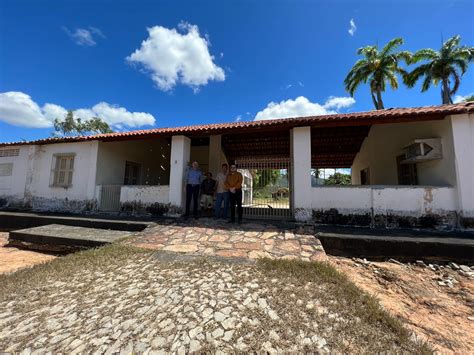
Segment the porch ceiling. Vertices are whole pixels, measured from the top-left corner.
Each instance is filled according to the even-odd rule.
[[[350,167],[356,155],[359,151],[363,141],[369,132],[370,126],[353,126],[351,127],[328,127],[312,128],[311,132],[312,158],[312,168],[335,167]],[[242,134],[222,135],[222,143],[223,149],[229,161],[250,160],[288,160],[290,156],[290,130]]]

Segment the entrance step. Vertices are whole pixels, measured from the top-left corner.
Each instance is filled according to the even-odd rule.
[[[119,240],[132,234],[132,232],[80,227],[55,224],[50,224],[42,226],[12,231],[9,234],[9,245],[15,246],[28,249],[55,252],[69,252],[75,250],[101,246]]]

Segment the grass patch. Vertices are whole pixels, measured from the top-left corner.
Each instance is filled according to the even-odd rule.
[[[308,262],[292,260],[282,260],[260,259],[257,264],[266,277],[284,279],[303,288],[307,284],[323,285],[323,291],[313,295],[324,301],[325,305],[329,305],[332,311],[351,319],[360,318],[360,325],[350,321],[343,330],[354,337],[361,335],[359,327],[365,327],[362,333],[368,344],[367,349],[375,349],[380,350],[382,339],[376,334],[385,333],[390,338],[398,343],[399,347],[405,351],[421,354],[432,354],[433,351],[426,342],[411,339],[410,332],[404,327],[402,322],[383,309],[376,298],[361,290],[342,273],[326,262]],[[341,350],[358,352],[356,349],[339,344]]]
[[[93,272],[102,268],[106,265],[118,263],[136,256],[149,254],[151,251],[118,243],[113,243],[102,247],[81,251],[61,257],[45,263],[36,265],[30,268],[22,269],[10,274],[4,274],[0,275],[0,300],[5,299],[10,295],[21,291],[25,292],[38,287],[47,282],[61,281],[66,282],[79,271],[84,271]]]

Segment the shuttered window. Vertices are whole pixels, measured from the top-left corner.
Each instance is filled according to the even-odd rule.
[[[74,169],[74,160],[75,154],[58,154],[54,156],[53,169],[53,180],[52,187],[68,187],[72,186],[73,175]]]

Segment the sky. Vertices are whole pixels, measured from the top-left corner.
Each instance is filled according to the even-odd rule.
[[[363,46],[376,44],[382,46],[394,37],[402,37],[405,42],[401,49],[413,51],[427,47],[438,49],[444,40],[459,33],[464,45],[474,46],[474,1],[451,0],[417,1],[301,1],[297,0],[251,1],[72,1],[0,0],[0,142],[48,138],[53,132],[52,122],[71,108],[81,118],[101,117],[115,130],[130,130],[237,121],[373,110],[368,86],[361,86],[352,99],[344,89],[343,80],[358,57],[355,50]],[[383,96],[386,107],[408,107],[440,104],[440,87],[434,87],[422,94],[419,85],[412,89],[406,89],[401,82],[398,90],[387,89]],[[457,100],[474,92],[474,66],[470,67],[460,86]]]

